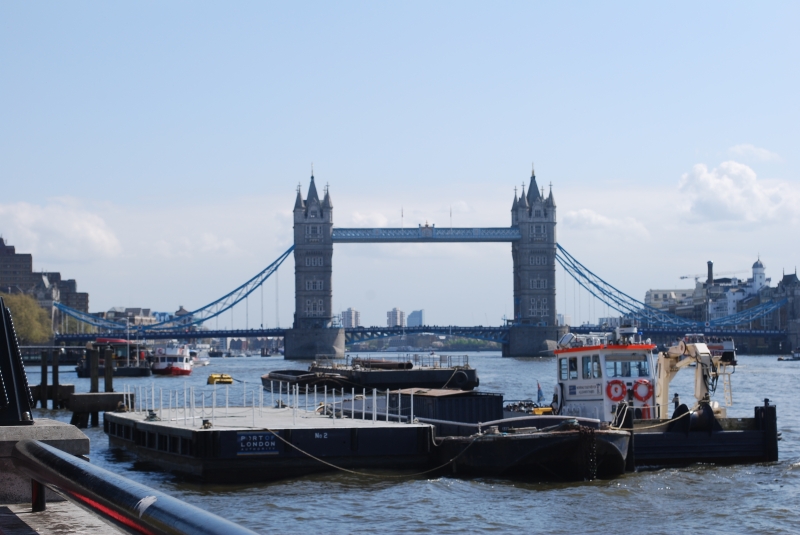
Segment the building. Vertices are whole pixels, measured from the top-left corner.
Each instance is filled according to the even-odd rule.
[[[644,302],[647,306],[661,310],[668,311],[678,306],[691,305],[694,293],[694,289],[651,289],[646,292]]]
[[[405,327],[405,313],[397,308],[393,308],[392,310],[387,312],[387,327]]]
[[[345,328],[355,328],[361,326],[360,321],[360,312],[351,308],[349,308],[341,313],[342,325]]]
[[[113,307],[100,316],[107,320],[122,323],[127,322],[129,326],[146,325],[151,325],[159,322],[151,309],[139,308]]]
[[[551,187],[549,195],[545,198],[543,190],[538,187],[533,170],[527,194],[523,186],[520,198],[515,193],[511,211],[512,225],[519,228],[522,240],[512,242],[512,252],[514,271],[514,323],[523,325],[540,326],[556,326],[556,295],[555,290],[556,250],[556,207]]]
[[[56,301],[87,314],[89,310],[89,293],[78,292],[77,283],[74,279],[63,280],[59,272],[33,272],[32,255],[28,254],[16,253],[15,247],[7,244],[4,239],[0,237],[0,291],[10,293],[21,293],[34,296],[42,307],[46,309],[54,316],[58,315],[53,306]]]
[[[413,311],[408,315],[407,327],[420,327],[425,325],[424,313],[424,309]]]
[[[569,326],[572,324],[572,320],[570,315],[564,314],[557,314],[556,318],[557,324],[557,325],[562,326]]]

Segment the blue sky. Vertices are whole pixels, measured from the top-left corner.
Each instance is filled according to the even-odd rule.
[[[540,184],[552,183],[558,207],[559,242],[591,269],[639,299],[649,287],[685,287],[678,275],[704,272],[706,260],[713,259],[721,272],[749,268],[759,253],[774,280],[796,266],[800,208],[797,150],[800,36],[796,30],[798,3],[526,3],[408,2],[399,3],[5,2],[0,7],[0,233],[21,251],[34,253],[35,266],[76,278],[96,311],[113,306],[148,306],[162,311],[203,305],[250,277],[290,246],[291,210],[298,181],[306,188],[312,161],[320,184],[330,183],[338,226],[398,226],[401,206],[408,226],[429,221],[448,226],[451,206],[454,226],[501,226],[509,224],[514,187],[527,180],[534,160]],[[497,323],[512,307],[509,245],[473,246],[337,246],[334,258],[334,307],[361,309],[366,324],[383,324],[386,310],[425,308],[431,323]],[[293,266],[286,264],[279,280],[281,324],[291,323]],[[275,324],[275,285],[265,290],[265,323]],[[574,301],[569,284],[558,293],[568,314]],[[250,323],[260,319],[260,305],[251,304]],[[609,244],[625,254],[607,255]]]

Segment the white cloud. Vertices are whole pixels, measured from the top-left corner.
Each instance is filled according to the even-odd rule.
[[[761,161],[782,161],[778,154],[767,149],[757,147],[751,144],[738,144],[728,149],[728,152],[735,157],[752,158]]]
[[[689,173],[683,174],[678,188],[685,201],[684,209],[695,218],[708,220],[759,222],[793,219],[797,217],[800,195],[797,188],[785,182],[759,180],[754,170],[744,164],[733,161],[728,161],[711,170],[704,164],[696,164]]]
[[[647,229],[643,224],[633,217],[628,216],[620,218],[613,218],[598,213],[590,209],[580,209],[566,212],[563,218],[564,225],[572,230],[581,231],[599,231],[613,233],[617,237],[633,236],[639,238],[645,238],[649,237],[649,233]]]
[[[9,243],[16,246],[20,252],[28,252],[38,256],[40,260],[55,261],[73,261],[95,257],[117,257],[122,251],[122,247],[117,237],[102,217],[86,209],[74,199],[62,198],[49,200],[47,204],[37,205],[24,202],[0,205],[0,230]]]
[[[384,214],[376,212],[365,213],[359,212],[352,212],[346,220],[354,227],[364,227],[368,228],[377,227],[387,227],[389,219]]]

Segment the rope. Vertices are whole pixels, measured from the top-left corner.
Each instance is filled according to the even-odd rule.
[[[664,425],[669,424],[682,418],[692,413],[688,410],[687,412],[673,419],[667,420],[654,425],[641,427],[636,427],[633,429],[634,431],[641,430],[651,429],[663,426]],[[610,429],[617,430],[628,430],[625,428],[619,427],[609,426]]]
[[[305,451],[283,438],[276,432],[268,428],[264,428],[284,443],[310,458],[315,460],[334,469],[360,476],[380,478],[410,478],[428,474],[442,469],[455,461],[469,449],[482,435],[475,435],[473,439],[460,453],[443,464],[434,468],[424,471],[412,474],[394,475],[386,475],[366,473],[353,470],[338,466],[334,464],[319,458]]]

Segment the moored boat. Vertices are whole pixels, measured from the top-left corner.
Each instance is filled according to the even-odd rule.
[[[192,371],[192,362],[188,347],[184,344],[173,341],[166,346],[157,348],[153,357],[151,357],[153,374],[162,375],[170,375],[181,376],[190,375]]]
[[[307,386],[311,391],[315,388],[321,389],[328,388],[343,388],[352,386],[346,376],[334,373],[315,372],[304,370],[277,370],[261,376],[262,385],[265,390],[275,392],[289,392],[294,385],[298,385],[302,392]]]
[[[377,358],[349,355],[343,364],[329,361],[314,362],[309,368],[309,372],[337,375],[345,377],[348,382],[341,386],[351,386],[357,388],[392,390],[415,387],[419,388],[471,390],[479,386],[480,382],[476,370],[469,365],[468,355],[440,355],[432,353],[428,355],[417,354],[394,357],[385,357]]]
[[[632,432],[631,463],[638,467],[690,464],[696,462],[721,463],[763,462],[778,460],[776,407],[765,400],[765,405],[754,407],[753,418],[727,418],[727,409],[733,405],[731,377],[737,363],[734,351],[723,351],[715,356],[704,342],[682,340],[657,355],[653,353],[654,346],[632,327],[619,327],[612,333],[594,333],[587,335],[566,334],[560,341],[556,354],[558,379],[552,406],[556,414],[596,418],[611,428],[628,429]],[[694,402],[689,405],[681,403],[677,393],[670,399],[670,383],[678,372],[694,366]],[[724,397],[724,405],[710,399],[717,390],[720,379]]]
[[[105,348],[110,348],[112,355],[113,377],[148,377],[152,375],[150,364],[147,360],[145,345],[130,340],[109,338],[99,338],[94,342],[87,343],[87,349],[100,351],[100,355],[98,371],[98,376],[102,377],[105,373]],[[75,369],[79,378],[89,378],[91,374],[89,359],[84,355]]]

